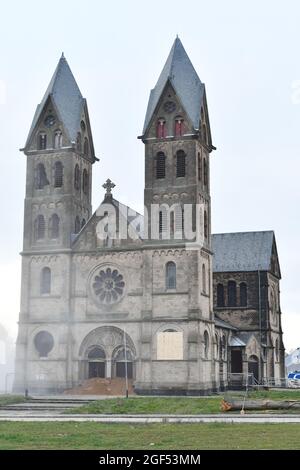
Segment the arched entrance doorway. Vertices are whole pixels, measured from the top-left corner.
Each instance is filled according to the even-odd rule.
[[[83,381],[90,378],[95,377],[111,379],[115,377],[125,377],[125,344],[126,346],[127,378],[135,378],[135,366],[136,350],[133,341],[129,335],[119,328],[112,326],[102,326],[91,331],[84,339],[81,344],[79,351],[79,381]]]
[[[133,354],[131,350],[127,348],[121,347],[116,350],[113,354],[113,373],[114,377],[125,378],[127,374],[127,379],[132,379],[134,376],[134,358]]]
[[[104,351],[101,347],[97,346],[95,346],[89,351],[88,356],[88,378],[105,378],[106,376],[106,355]]]
[[[258,382],[259,380],[259,361],[257,356],[253,355],[251,355],[248,360],[248,372],[249,374],[253,374],[254,379]]]

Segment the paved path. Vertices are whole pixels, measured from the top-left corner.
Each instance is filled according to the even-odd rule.
[[[231,423],[300,423],[300,415],[291,415],[275,414],[271,415],[253,414],[236,415],[231,414],[191,415],[112,415],[87,414],[85,415],[79,414],[63,414],[52,411],[45,412],[40,410],[32,411],[28,411],[0,410],[0,421],[42,422],[56,421],[61,422],[88,422],[145,424],[146,423],[210,423],[214,422]]]

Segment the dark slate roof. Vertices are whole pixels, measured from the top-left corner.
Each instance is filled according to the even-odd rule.
[[[30,129],[26,144],[26,147],[28,145],[33,131],[38,122],[44,107],[49,97],[51,97],[54,103],[59,118],[62,122],[69,137],[70,141],[75,141],[80,124],[81,115],[85,100],[82,96],[80,90],[64,55],[62,55],[44,96],[41,102],[38,106]]]
[[[262,231],[260,232],[248,232],[234,233],[216,234],[212,235],[212,249],[214,254],[213,259],[213,272],[252,271],[262,270],[266,271],[270,269],[271,258],[274,235],[274,231]]]
[[[195,129],[199,130],[200,115],[200,111],[205,89],[204,85],[200,80],[181,42],[177,36],[172,47],[166,62],[154,89],[151,90],[143,130],[143,134],[146,132],[153,114],[168,80],[170,81],[173,87],[192,122]]]

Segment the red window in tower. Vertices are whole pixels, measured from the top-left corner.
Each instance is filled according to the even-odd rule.
[[[183,135],[184,129],[184,123],[183,118],[179,117],[178,116],[175,120],[175,136],[178,137]]]
[[[166,136],[166,122],[164,118],[160,118],[157,123],[157,138],[165,138]]]

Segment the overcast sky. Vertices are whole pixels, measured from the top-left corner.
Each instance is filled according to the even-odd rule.
[[[143,144],[136,138],[141,132],[150,89],[154,86],[177,33],[206,88],[213,141],[218,150],[213,153],[211,167],[212,223],[214,232],[275,229],[282,273],[281,302],[285,345],[288,350],[300,346],[299,274],[300,256],[299,244],[300,100],[300,3],[295,0],[278,1],[190,0],[186,2],[175,0],[153,1],[122,0],[111,2],[99,0],[54,0],[44,3],[36,0],[0,2],[1,11],[0,45],[0,126],[1,190],[0,275],[0,321],[15,336],[19,309],[20,261],[19,253],[22,247],[23,204],[25,185],[25,156],[17,150],[24,145],[36,105],[40,102],[63,50],[83,94],[87,98],[96,152],[101,161],[94,166],[93,183],[93,209],[103,198],[102,184],[109,176],[116,184],[114,196],[138,210],[143,210],[144,158]]]

